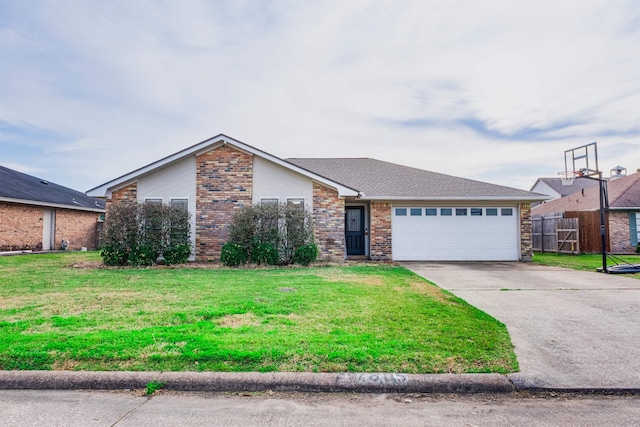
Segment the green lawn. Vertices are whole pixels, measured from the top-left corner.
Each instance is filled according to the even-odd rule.
[[[401,267],[373,265],[306,268],[240,269],[206,268],[197,265],[180,269],[159,268],[137,269],[100,268],[98,253],[64,253],[58,254],[0,257],[0,369],[218,371],[396,372],[415,373],[456,372],[512,372],[517,370],[517,362],[506,328],[493,318]]]
[[[577,255],[546,253],[535,253],[532,259],[535,262],[540,264],[570,268],[581,270],[593,271],[602,266],[602,254],[585,254]],[[631,264],[640,264],[640,255],[622,255],[618,257]],[[635,274],[626,274],[623,276],[640,279],[640,273]],[[612,260],[608,259],[606,264],[609,266],[614,264]]]

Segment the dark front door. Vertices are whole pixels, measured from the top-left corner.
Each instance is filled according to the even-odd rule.
[[[356,207],[346,207],[345,220],[345,236],[347,252],[347,255],[365,255],[365,239],[364,206],[358,206]]]

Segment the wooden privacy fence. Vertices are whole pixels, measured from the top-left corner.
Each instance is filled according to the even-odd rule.
[[[559,216],[545,217],[537,216],[532,218],[532,241],[534,251],[543,252],[547,252],[579,254],[580,250],[579,218],[563,218]]]
[[[596,211],[567,211],[563,213],[563,218],[573,218],[578,219],[580,247],[581,253],[596,253],[601,252],[602,248],[600,228],[600,213],[597,209]],[[610,251],[609,226],[609,212],[605,212],[605,224],[606,246],[606,251]]]

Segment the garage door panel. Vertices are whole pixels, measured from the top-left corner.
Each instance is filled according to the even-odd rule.
[[[452,208],[453,216],[440,216],[440,209],[437,216],[395,216],[395,208],[392,215],[392,243],[393,259],[398,260],[432,260],[436,261],[459,260],[475,260],[482,261],[519,260],[519,228],[515,208],[509,207],[514,215],[501,215],[501,207],[498,207],[499,216],[486,216],[484,208],[481,216],[470,216],[471,206],[467,210],[467,216],[456,216],[456,209]],[[407,207],[407,213],[411,212]]]

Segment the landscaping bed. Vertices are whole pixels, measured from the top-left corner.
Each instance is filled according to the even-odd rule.
[[[395,372],[414,373],[512,372],[517,370],[517,361],[505,326],[486,314],[401,267],[393,265],[358,265],[255,269],[203,268],[197,265],[174,268],[103,268],[96,252],[0,257],[0,369],[215,371]]]

